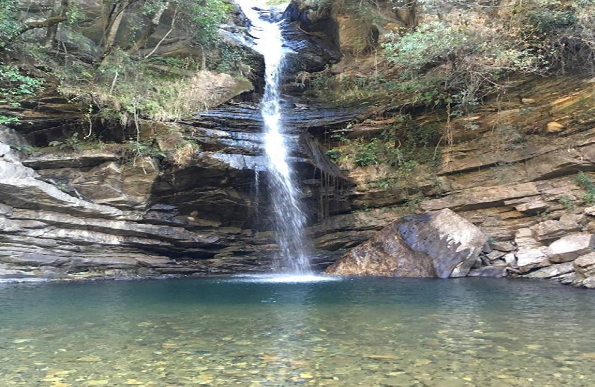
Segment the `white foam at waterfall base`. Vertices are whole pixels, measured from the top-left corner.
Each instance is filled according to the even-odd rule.
[[[238,3],[252,24],[250,32],[256,39],[255,49],[264,56],[265,64],[265,89],[261,104],[261,113],[263,120],[265,138],[266,168],[275,222],[275,233],[280,252],[273,266],[276,272],[306,275],[312,275],[309,262],[304,250],[307,245],[304,230],[306,220],[299,201],[300,191],[295,187],[293,172],[288,161],[287,138],[284,132],[282,115],[283,111],[280,101],[279,86],[287,51],[285,47],[279,22],[275,22],[261,18],[261,13],[253,7],[259,4],[246,0],[239,0]]]
[[[290,274],[263,274],[261,275],[251,274],[239,275],[233,277],[232,281],[242,282],[257,283],[313,283],[335,281],[339,281],[343,278],[336,276],[328,276],[309,274],[302,275]]]

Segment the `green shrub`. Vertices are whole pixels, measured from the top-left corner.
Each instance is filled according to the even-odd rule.
[[[563,1],[551,0],[534,0],[518,4],[515,9],[517,22],[520,26],[520,36],[528,47],[543,58],[544,63],[551,69],[564,71],[568,69],[582,72],[595,73],[595,46],[592,41],[595,34],[595,2],[591,0]]]
[[[0,65],[0,97],[4,99],[0,101],[0,103],[13,103],[25,96],[34,94],[42,89],[43,80],[35,78],[22,74],[20,70],[15,66],[5,65]]]
[[[19,118],[11,116],[7,116],[2,114],[0,114],[0,125],[18,124],[20,122]]]
[[[190,0],[176,0],[173,2],[178,8],[178,13],[183,20],[180,24],[185,27],[196,43],[203,45],[209,45],[214,43],[217,36],[219,25],[228,17],[230,12],[233,9],[232,4],[224,0],[204,0],[200,1]]]
[[[513,71],[534,72],[539,70],[539,59],[530,51],[525,49],[511,36],[503,35],[495,28],[487,25],[450,22],[444,20],[425,22],[402,36],[391,34],[387,35],[390,41],[382,45],[384,55],[388,61],[399,67],[403,84],[399,86],[402,91],[409,88],[417,101],[431,106],[446,103],[467,105],[474,104],[499,87],[498,82],[507,74]],[[420,80],[421,75],[432,73]]]
[[[129,141],[131,154],[135,159],[139,157],[153,157],[162,159],[166,157],[166,153],[159,149],[158,145],[151,141],[133,141]]]
[[[437,145],[442,135],[442,126],[438,124],[428,124],[420,125],[408,115],[398,115],[394,123],[384,129],[380,135],[369,140],[362,139],[350,140],[339,134],[330,137],[339,141],[338,147],[327,150],[327,155],[335,161],[345,162],[350,160],[358,166],[367,166],[381,164],[389,165],[397,168],[399,173],[409,174],[420,164],[430,164],[436,161],[438,154]]]
[[[355,153],[354,160],[356,165],[361,166],[366,166],[375,165],[380,163],[379,154],[381,145],[377,138],[367,143],[360,141],[357,143]]]
[[[336,149],[331,149],[327,150],[326,154],[331,160],[335,161],[339,160],[343,153],[340,149],[334,148]]]
[[[50,147],[55,147],[59,149],[59,150],[63,150],[76,151],[80,149],[80,143],[79,134],[75,132],[70,137],[63,140],[59,140],[51,141],[49,144]]]
[[[0,49],[6,46],[18,32],[20,28],[20,24],[17,20],[17,15],[16,8],[17,0],[0,0]]]
[[[471,48],[472,43],[469,39],[469,33],[461,26],[452,26],[442,21],[433,21],[420,25],[417,29],[412,31],[401,37],[399,37],[394,34],[388,34],[387,36],[391,41],[382,45],[384,55],[389,61],[406,70],[405,75],[409,77],[413,77],[417,74],[433,66],[447,61],[449,57],[455,55],[460,51]]]
[[[583,198],[584,202],[589,205],[595,204],[595,184],[591,178],[582,171],[577,174],[576,180],[577,184],[585,191]]]
[[[569,196],[568,195],[564,195],[558,199],[559,203],[568,211],[569,211],[573,210],[576,206],[576,204],[574,200]]]
[[[14,66],[0,64],[0,104],[7,104],[16,107],[20,106],[20,101],[27,96],[34,94],[43,89],[43,80],[35,78],[22,74],[20,70]],[[16,117],[0,114],[0,124],[18,124],[20,120]]]

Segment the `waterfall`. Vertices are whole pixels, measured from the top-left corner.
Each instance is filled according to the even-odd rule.
[[[265,88],[260,108],[262,116],[265,135],[266,169],[268,173],[268,181],[274,214],[276,238],[280,249],[279,256],[274,265],[275,271],[302,274],[310,274],[311,270],[308,258],[304,251],[306,244],[304,229],[306,221],[305,216],[300,207],[299,192],[294,183],[294,174],[288,162],[287,138],[283,132],[283,111],[280,99],[280,85],[285,57],[287,51],[284,46],[281,32],[280,23],[263,19],[261,13],[245,0],[238,0],[239,5],[252,24],[250,32],[257,42],[254,48],[263,55],[265,62]]]

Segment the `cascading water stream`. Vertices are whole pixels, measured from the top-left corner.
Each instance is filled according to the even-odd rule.
[[[283,40],[279,23],[262,19],[260,12],[253,8],[254,4],[249,4],[248,0],[239,0],[238,3],[252,24],[251,33],[257,40],[256,50],[263,55],[265,62],[265,88],[263,98],[261,102],[261,114],[263,119],[265,135],[265,147],[269,185],[275,220],[276,236],[281,252],[273,268],[279,272],[298,274],[311,274],[310,264],[307,256],[304,251],[306,245],[305,241],[304,228],[306,222],[304,214],[300,207],[299,192],[294,183],[293,173],[288,162],[288,151],[282,124],[282,109],[279,91],[284,62],[287,51],[284,47]]]

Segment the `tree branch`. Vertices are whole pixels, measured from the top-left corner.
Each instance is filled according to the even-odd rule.
[[[176,20],[177,14],[177,9],[175,9],[174,14],[173,14],[171,23],[170,28],[168,31],[157,44],[151,52],[147,54],[144,58],[146,59],[150,57],[159,47],[167,38],[169,35],[174,29],[174,25]]]
[[[41,21],[35,21],[27,23],[17,32],[17,36],[22,34],[30,30],[38,28],[46,28],[60,23],[67,20],[66,15],[59,15],[57,16],[51,17],[45,20]]]

